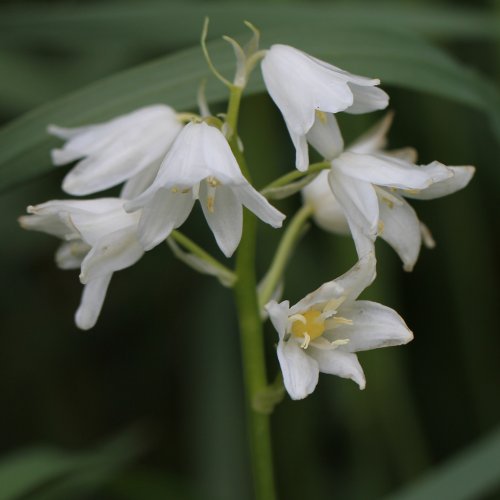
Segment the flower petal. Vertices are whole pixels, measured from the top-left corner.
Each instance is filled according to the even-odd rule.
[[[358,226],[368,236],[375,238],[379,219],[379,206],[375,190],[371,183],[345,175],[341,172],[332,163],[332,168],[329,173],[328,180],[334,196],[342,207],[347,220],[352,230],[352,225]]]
[[[264,222],[276,228],[281,227],[285,216],[268,202],[267,199],[254,189],[249,183],[237,186],[232,188],[235,195],[242,204]]]
[[[139,242],[135,228],[123,228],[104,237],[93,246],[82,262],[80,278],[81,282],[85,284],[101,276],[111,274],[116,271],[129,267],[136,263],[144,254],[144,250],[142,246]]]
[[[366,382],[363,370],[355,354],[338,349],[332,350],[327,350],[317,349],[313,346],[308,347],[309,355],[317,361],[319,369],[322,373],[336,375],[340,377],[350,379],[357,383],[360,389],[365,389]]]
[[[383,109],[384,109],[388,106],[389,96],[381,89],[373,86],[359,85],[349,82],[349,87],[353,95],[353,104],[344,111],[350,114],[361,114]]]
[[[475,168],[472,166],[449,166],[446,168],[454,174],[452,176],[444,180],[436,182],[424,190],[417,192],[403,192],[402,194],[406,197],[417,199],[428,200],[437,198],[451,194],[467,186],[475,172]],[[427,168],[427,165],[420,168]]]
[[[112,275],[113,274],[109,274],[96,278],[84,286],[80,305],[75,315],[75,323],[80,329],[87,330],[94,326],[99,316]]]
[[[79,269],[84,258],[91,248],[91,247],[81,240],[72,240],[74,241],[65,242],[61,244],[56,252],[55,259],[57,266],[61,269],[67,270],[72,269]]]
[[[206,182],[202,182],[200,188],[199,199],[207,222],[214,235],[219,247],[228,258],[233,254],[241,239],[243,220],[243,215],[242,204],[235,195],[230,187],[222,185],[215,187],[215,196],[210,201]]]
[[[335,299],[343,299],[341,303],[350,303],[354,301],[364,289],[372,283],[376,275],[376,262],[374,253],[369,253],[348,271],[343,275],[332,281],[325,283],[316,290],[310,293],[290,308],[290,314],[301,313],[308,310],[316,304],[323,304]]]
[[[293,341],[285,342],[280,340],[277,350],[278,358],[282,372],[285,388],[292,399],[299,400],[304,398],[313,392],[318,382],[319,374],[318,362],[310,356]]]
[[[326,160],[331,160],[337,156],[343,151],[344,143],[335,115],[330,113],[323,113],[315,118],[314,124],[307,134],[307,140]]]
[[[382,119],[375,123],[376,124],[359,137],[352,143],[348,146],[347,150],[359,154],[368,154],[376,152],[385,148],[387,144],[387,133],[392,124],[394,116],[394,112],[388,112]]]
[[[343,324],[337,324],[333,330],[328,331],[328,339],[334,341],[340,339],[350,339],[341,349],[351,352],[363,351],[378,348],[405,344],[413,339],[413,335],[403,320],[393,309],[374,302],[361,300],[341,307],[339,314],[353,321],[353,325]]]
[[[278,333],[280,341],[284,338],[286,331],[289,313],[289,301],[285,301],[278,303],[274,300],[272,300],[266,304],[265,308],[274,327]]]
[[[151,201],[145,206],[142,212],[138,227],[141,242],[146,250],[150,250],[166,239],[172,230],[180,226],[186,219],[191,211],[195,201],[191,192],[183,193],[173,193],[166,189],[158,189],[152,197]]]
[[[378,154],[358,154],[347,151],[334,160],[332,164],[337,171],[354,178],[377,185],[393,187],[403,189],[425,189],[437,180],[444,180],[452,175],[444,165],[439,166],[434,166],[432,170],[424,168],[418,167],[406,161],[388,155]]]
[[[383,198],[383,188],[378,193],[380,201],[380,219],[382,223],[382,230],[379,236],[390,244],[396,251],[403,262],[405,271],[411,271],[416,263],[420,251],[421,243],[421,233],[420,222],[413,208],[402,199],[398,197],[401,203],[394,203],[389,199]]]

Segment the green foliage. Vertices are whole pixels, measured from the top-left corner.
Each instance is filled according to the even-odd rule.
[[[87,335],[77,334],[71,321],[80,291],[76,274],[57,271],[53,264],[54,242],[42,236],[20,233],[15,220],[27,204],[62,196],[48,153],[58,142],[45,134],[48,122],[71,126],[102,120],[151,102],[164,101],[178,108],[194,108],[197,85],[208,73],[197,43],[204,14],[211,15],[210,50],[219,69],[231,78],[234,62],[230,47],[216,39],[225,33],[246,39],[241,21],[248,18],[263,31],[263,44],[289,43],[356,73],[379,77],[390,92],[396,115],[390,146],[416,145],[423,163],[436,158],[449,164],[472,163],[479,169],[469,191],[417,208],[439,244],[433,252],[424,250],[414,273],[404,276],[393,253],[378,243],[380,267],[375,299],[399,310],[415,333],[415,341],[403,350],[362,354],[361,358],[369,383],[362,393],[345,381],[323,378],[316,394],[300,404],[285,400],[273,413],[274,450],[282,499],[382,499],[397,490],[390,500],[493,498],[498,491],[499,436],[500,408],[496,391],[500,374],[496,311],[498,304],[498,149],[485,118],[499,130],[498,74],[498,19],[492,9],[458,9],[451,3],[397,2],[302,3],[97,2],[14,3],[2,7],[0,19],[0,120],[15,119],[0,131],[0,186],[2,279],[0,333],[0,434],[7,450],[0,463],[0,499],[71,500],[79,498],[155,500],[161,498],[232,500],[250,498],[238,343],[229,292],[178,264],[161,248],[135,267],[117,275],[99,325]],[[262,94],[262,81],[255,74],[243,105],[241,133],[258,186],[288,171],[293,161],[281,118]],[[313,227],[299,244],[286,276],[286,298],[295,299],[351,266],[354,258],[351,242],[322,233]],[[150,452],[138,463],[145,445],[143,439],[131,433],[100,446],[88,447],[100,437],[145,417],[155,433]],[[278,237],[267,227],[260,232],[261,270],[266,269]],[[371,117],[341,117],[348,141],[370,122]],[[185,231],[217,256],[212,241],[194,219]],[[216,109],[226,92],[216,81],[208,84],[208,99]],[[268,363],[272,377],[278,372],[270,329]],[[294,200],[285,200],[279,207],[295,207]],[[54,172],[32,185],[27,182],[50,172]],[[53,443],[26,448],[26,443]]]
[[[112,479],[122,469],[144,451],[144,437],[136,431],[130,431],[104,444],[85,452],[70,452],[48,447],[39,447],[18,451],[11,455],[4,458],[0,463],[0,500],[13,500],[21,498],[28,500],[63,500],[81,498],[88,498],[88,495]]]

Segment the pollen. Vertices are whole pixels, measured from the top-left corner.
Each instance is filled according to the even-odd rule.
[[[212,213],[214,212],[215,208],[215,198],[212,196],[208,196],[207,199],[207,207],[209,212]]]
[[[316,310],[310,310],[300,315],[293,323],[291,327],[291,333],[296,337],[302,338],[308,336],[309,340],[313,340],[321,336],[325,330],[325,323],[321,316],[321,312]]]
[[[324,125],[327,123],[327,117],[325,112],[318,110],[316,110],[316,114],[321,123]]]

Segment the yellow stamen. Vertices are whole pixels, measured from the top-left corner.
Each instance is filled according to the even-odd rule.
[[[324,125],[327,123],[327,117],[325,112],[318,110],[316,110],[316,114],[321,123]]]
[[[215,206],[215,198],[212,196],[208,196],[207,199],[207,207],[209,212],[212,213],[214,212]]]
[[[321,336],[325,330],[325,323],[321,316],[321,312],[316,310],[310,310],[300,315],[300,319],[298,318],[293,321],[291,328],[291,333],[296,337],[305,339],[303,344],[307,349],[309,342]],[[298,314],[293,316],[299,316]]]

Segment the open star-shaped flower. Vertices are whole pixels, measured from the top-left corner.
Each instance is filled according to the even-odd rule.
[[[355,299],[375,279],[375,259],[373,254],[369,254],[344,275],[330,282],[326,283],[291,307],[288,301],[278,302],[272,301],[265,305],[270,318],[279,335],[277,352],[285,387],[292,399],[301,399],[313,392],[317,384],[320,372],[351,379],[357,383],[362,390],[365,386],[365,377],[355,352],[404,344],[412,340],[413,336],[403,320],[394,310],[374,302]]]

